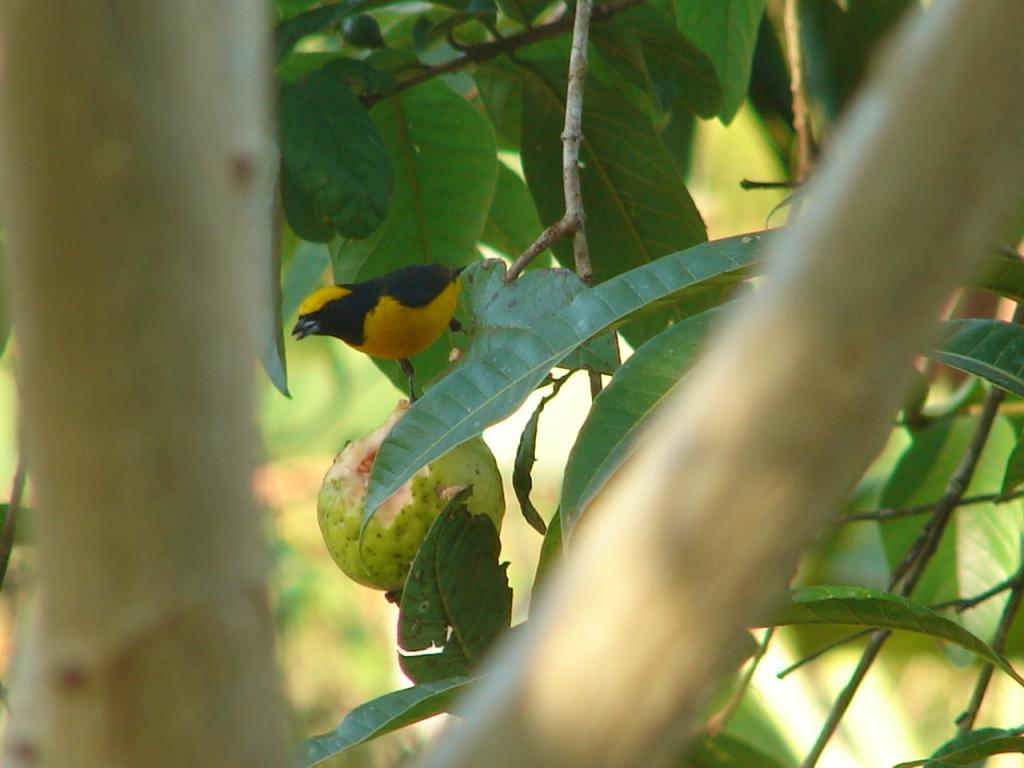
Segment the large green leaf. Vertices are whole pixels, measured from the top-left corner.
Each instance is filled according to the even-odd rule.
[[[518,67],[512,64],[497,59],[482,64],[475,68],[473,76],[480,98],[495,130],[507,145],[518,149],[522,140],[523,118],[523,74]]]
[[[392,169],[380,135],[357,98],[334,72],[335,62],[298,80],[281,84],[280,123],[282,161],[288,173],[287,182],[311,200],[316,217],[324,228],[328,226],[346,237],[366,237],[379,227],[387,212],[392,188]],[[308,236],[292,218],[292,210],[286,203],[286,210],[297,233]]]
[[[642,5],[630,9],[595,27],[592,33],[593,45],[614,65],[618,63],[627,79],[648,90],[659,108],[667,109],[676,102],[689,112],[705,117],[713,117],[721,105],[721,91],[715,70],[708,57],[678,31],[672,21],[654,7]]]
[[[486,220],[497,177],[496,147],[490,124],[468,102],[437,79],[395,95],[386,96],[371,109],[370,116],[382,139],[395,176],[391,207],[382,225],[367,240],[347,240],[339,250],[338,259],[354,266],[358,281],[378,276],[409,264],[437,262],[454,266],[468,263],[476,258],[476,246]]]
[[[306,768],[311,768],[350,748],[391,732],[450,710],[456,698],[472,685],[472,681],[464,677],[453,677],[392,692],[363,704],[351,711],[333,731],[304,740],[293,751],[293,759],[296,765]]]
[[[800,40],[802,48],[806,86],[810,97],[821,106],[825,120],[832,120],[841,113],[867,75],[885,38],[898,24],[905,15],[920,4],[916,0],[854,0],[846,3],[846,9],[840,9],[837,3],[823,2],[800,2]]]
[[[944,324],[945,339],[939,348],[928,353],[929,357],[963,371],[980,377],[1014,394],[1024,397],[1024,327],[1002,321],[982,319],[950,320]]]
[[[973,505],[956,512],[915,590],[915,598],[925,603],[940,602],[972,596],[1011,576],[1019,566],[1019,540],[1024,531],[1024,505],[1015,500],[1011,503]],[[902,507],[935,502],[942,497],[977,428],[978,417],[960,417],[940,421],[912,434],[912,441],[890,474],[880,500],[883,507]],[[1002,484],[1007,460],[1016,442],[1015,430],[1008,420],[1000,417],[995,420],[966,491],[967,495],[998,493]],[[885,554],[890,565],[898,562],[919,537],[928,516],[888,520],[879,529]],[[990,600],[957,617],[971,631],[983,637],[990,636],[999,620],[1000,600]]]
[[[525,181],[503,163],[499,163],[496,189],[481,237],[480,242],[513,260],[528,248],[543,229]],[[531,262],[531,268],[551,265],[551,252],[546,250]]]
[[[525,273],[510,285],[504,282],[507,271],[504,263],[497,260],[488,260],[465,270],[462,279],[463,290],[460,296],[460,306],[465,320],[463,324],[472,340],[463,357],[467,362],[512,345],[520,332],[533,329],[571,303],[586,287],[575,273],[565,269],[538,269]],[[559,362],[559,367],[571,370],[583,368],[611,375],[618,366],[617,347],[609,334],[588,342]]]
[[[782,764],[773,758],[744,741],[721,731],[713,736],[704,734],[695,738],[688,747],[682,758],[675,764],[680,768],[782,768]]]
[[[1024,687],[1024,680],[1002,656],[974,634],[918,602],[877,590],[850,586],[816,586],[791,590],[788,603],[782,606],[768,626],[785,626],[807,624],[821,624],[870,627],[914,632],[955,644],[997,667]]]
[[[580,177],[595,283],[706,240],[704,225],[672,157],[655,132],[648,117],[627,103],[619,94],[590,83],[586,92],[580,160]],[[544,225],[560,219],[564,212],[561,170],[562,134],[565,106],[564,65],[559,61],[546,61],[530,64],[525,86],[522,160],[527,182]],[[682,316],[668,309],[623,329],[623,336],[635,347]],[[554,248],[557,259],[567,267],[573,264],[570,243],[562,242]]]
[[[560,506],[563,535],[569,539],[581,513],[621,463],[626,459],[654,413],[692,364],[702,341],[719,314],[714,308],[680,321],[637,349],[616,373],[609,385],[597,397],[569,455],[563,481]]]
[[[675,0],[676,21],[681,32],[709,57],[718,76],[722,91],[722,101],[719,114],[723,122],[730,123],[742,103],[747,91],[758,28],[766,0]]]
[[[466,508],[465,501],[471,490],[465,489],[452,499],[431,526],[413,561],[402,592],[398,625],[399,662],[413,682],[425,683],[459,674],[466,675],[476,666],[498,637],[509,628],[511,622],[512,592],[508,584],[507,563],[498,565],[500,542],[493,523],[486,514],[473,515]]]
[[[760,253],[763,236],[747,235],[704,244],[670,255],[579,294],[563,311],[529,329],[521,330],[506,344],[459,366],[418,400],[398,423],[380,449],[373,466],[363,520],[369,519],[376,507],[418,469],[513,412],[544,379],[549,371],[580,345],[622,323],[641,311],[651,311],[665,304],[675,304],[678,314],[686,317],[686,299],[703,299],[703,293],[746,277]]]
[[[893,768],[915,768],[920,765],[930,768],[951,768],[955,766],[973,766],[980,765],[989,757],[1000,754],[1015,753],[1024,753],[1024,737],[1019,729],[984,728],[959,735],[944,744],[928,758],[903,762]]]

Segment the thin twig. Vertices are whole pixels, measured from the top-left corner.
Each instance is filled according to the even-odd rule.
[[[823,655],[837,648],[874,632],[874,629],[864,629],[851,634],[827,644],[776,673],[777,679],[783,679],[790,674],[807,664],[819,658]]]
[[[739,183],[740,187],[745,190],[765,190],[788,189],[794,189],[800,187],[801,183],[794,180],[772,181],[766,181],[752,180],[744,178]]]
[[[0,537],[0,589],[4,583],[14,544],[17,520],[25,485],[26,471],[26,464],[23,451],[19,451],[17,463],[10,494],[7,511]]]
[[[798,181],[804,181],[811,170],[813,160],[812,155],[812,141],[809,110],[804,86],[802,53],[799,24],[798,0],[785,0],[783,12],[783,24],[786,41],[786,51],[792,98],[793,126],[797,143],[796,170],[795,176]]]
[[[1022,576],[1020,572],[986,590],[974,596],[967,598],[960,598],[930,605],[931,610],[952,609],[958,613],[962,613],[977,606],[986,601],[1018,586],[1022,581]]]
[[[1020,555],[1022,563],[1012,580],[1010,595],[1002,611],[991,646],[995,652],[1001,654],[1005,647],[1010,628],[1020,608],[1024,592],[1024,548]],[[958,732],[962,735],[972,731],[994,671],[994,665],[986,662],[980,673],[967,708],[957,719]]]
[[[392,96],[431,79],[507,54],[534,43],[559,35],[573,28],[574,22],[573,16],[566,14],[558,19],[547,24],[531,28],[519,34],[467,47],[461,56],[439,65],[420,70],[410,77],[400,81],[385,95]],[[605,20],[626,9],[640,4],[645,0],[617,0],[593,9],[592,18],[596,21]],[[384,98],[385,94],[370,94],[363,98],[363,103],[368,107]]]
[[[709,719],[705,730],[711,735],[715,735],[723,730],[743,699],[752,682],[755,672],[766,654],[768,646],[774,634],[775,627],[768,627],[762,639],[756,649],[753,657],[741,681],[726,703],[717,713]]]
[[[585,217],[581,189],[579,167],[579,152],[582,139],[582,120],[584,91],[587,72],[587,49],[592,5],[591,0],[577,0],[567,85],[565,119],[561,137],[563,145],[562,165],[565,206],[565,218],[576,223],[573,238],[574,264],[577,275],[587,284],[591,283],[593,275],[585,229]]]
[[[564,217],[557,222],[546,228],[536,240],[517,258],[509,268],[505,277],[505,283],[509,284],[514,281],[523,270],[541,253],[555,243],[574,233],[577,223],[573,221],[569,221],[567,217]]]
[[[584,95],[587,70],[587,50],[592,7],[592,0],[577,0],[575,12],[566,97],[565,121],[561,138],[563,143],[562,167],[565,204],[565,220],[575,223],[573,238],[574,265],[576,273],[585,284],[592,284],[593,271],[586,234],[585,215],[580,181],[579,152],[583,137],[582,120]],[[601,392],[603,385],[600,372],[588,371],[592,400]]]
[[[971,441],[949,481],[942,499],[936,504],[931,518],[920,535],[894,570],[889,583],[890,592],[899,586],[899,593],[905,597],[910,596],[935,552],[954,510],[962,499],[970,482],[1004,396],[1004,391],[993,387],[987,394]],[[874,661],[891,632],[887,630],[879,630],[872,637],[850,679],[837,698],[814,744],[801,763],[801,768],[814,768]],[[1024,317],[1024,311],[1019,304],[1014,317],[1017,323]]]
[[[833,524],[840,525],[854,522],[877,521],[885,521],[923,515],[934,511],[942,500],[900,508],[883,508],[865,512],[845,515],[835,520]],[[954,506],[963,507],[987,503],[1002,504],[1024,497],[1024,489],[1019,489],[1005,494],[997,493],[980,494],[960,499]]]

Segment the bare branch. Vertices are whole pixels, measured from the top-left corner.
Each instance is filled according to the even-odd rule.
[[[865,512],[846,514],[834,520],[834,524],[841,525],[856,522],[882,522],[891,520],[924,515],[933,512],[942,501],[941,499],[934,502],[897,508],[883,508]],[[1024,488],[1004,494],[1000,493],[990,493],[961,498],[954,506],[959,508],[987,503],[993,503],[997,504],[1006,503],[1024,497]]]
[[[415,75],[398,82],[396,88],[389,92],[389,96],[402,92],[414,86],[442,75],[458,71],[472,65],[508,54],[534,43],[560,35],[572,29],[574,25],[574,16],[567,13],[560,18],[547,24],[530,28],[519,34],[472,46],[465,46],[463,55],[445,63],[418,71]],[[592,19],[596,21],[601,21],[610,18],[620,12],[641,4],[645,0],[617,0],[593,9]],[[385,97],[375,93],[364,98],[363,103],[368,107]]]
[[[783,25],[785,34],[787,60],[790,77],[790,88],[792,96],[793,126],[797,143],[796,172],[795,176],[798,182],[804,181],[809,173],[813,162],[812,147],[813,141],[811,133],[810,116],[804,85],[802,51],[800,40],[799,13],[798,8],[799,0],[785,0],[783,12]]]

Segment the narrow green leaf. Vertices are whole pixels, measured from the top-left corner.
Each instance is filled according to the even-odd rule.
[[[713,736],[703,734],[694,739],[688,747],[683,757],[676,765],[680,768],[783,768],[781,763],[742,740],[728,733],[721,732]]]
[[[789,603],[783,606],[769,625],[782,626],[805,624],[820,624],[858,626],[910,631],[955,644],[997,667],[1024,687],[1024,680],[1005,659],[982,640],[954,622],[943,617],[923,604],[878,590],[846,586],[817,586],[791,590]]]
[[[931,358],[973,375],[986,379],[993,384],[1014,394],[1024,397],[1024,328],[1018,325],[996,320],[968,319],[949,321],[943,324],[946,334],[945,339],[939,348],[927,354]]]
[[[333,731],[304,740],[293,751],[293,761],[302,768],[312,768],[348,749],[399,729],[451,710],[454,701],[474,683],[465,677],[453,677],[395,691],[365,703],[351,711]]]
[[[1022,483],[1024,483],[1024,440],[1018,440],[1006,463],[1005,471],[1000,493],[1006,494],[1014,490]]]
[[[15,527],[15,532],[14,545],[25,545],[31,543],[31,513],[29,509],[25,507],[19,507]],[[9,509],[9,504],[5,502],[0,504],[0,530],[4,527]]]
[[[1024,302],[1024,260],[1017,254],[1009,250],[999,250],[987,254],[981,266],[975,276],[970,282],[971,286],[981,288],[1011,299],[1018,302]]]
[[[476,257],[476,248],[494,193],[498,169],[494,137],[490,125],[467,101],[436,79],[396,95],[385,97],[371,109],[370,116],[383,142],[394,176],[392,203],[386,219],[368,240],[348,240],[340,247],[339,258],[358,266],[357,279],[362,281],[410,264],[441,263],[456,266],[471,263]]]
[[[284,223],[281,219],[281,207],[276,205],[272,223],[273,231],[269,237],[264,255],[263,285],[264,295],[262,318],[262,331],[260,335],[260,360],[266,374],[277,390],[286,397],[290,397],[287,382],[287,371],[284,344],[282,316],[281,254]]]
[[[534,605],[542,586],[547,580],[554,565],[561,560],[563,547],[562,529],[560,519],[560,512],[556,509],[555,513],[550,520],[542,543],[532,586],[530,604]]]
[[[551,396],[541,399],[522,431],[515,458],[512,479],[514,491],[522,513],[528,524],[544,537],[546,533],[546,524],[531,500],[530,495],[533,487],[532,470],[535,461],[537,433],[540,416]]]
[[[511,624],[512,592],[507,582],[507,564],[498,564],[500,542],[493,523],[487,515],[473,515],[466,508],[465,501],[471,490],[467,488],[452,499],[431,526],[412,563],[401,597],[398,626],[399,662],[406,673],[418,684],[451,676],[452,672],[467,674],[475,667],[494,642]],[[435,652],[411,654],[430,650]]]
[[[677,315],[687,317],[686,301],[701,297],[709,289],[733,284],[747,276],[761,252],[762,235],[748,235],[703,244],[668,256],[621,275],[579,295],[559,313],[529,329],[519,330],[509,342],[458,366],[413,405],[382,445],[372,469],[364,515],[364,524],[379,504],[421,467],[513,412],[559,362],[583,343],[623,323],[641,311],[651,311],[665,305],[674,305]]]
[[[711,59],[722,88],[722,102],[719,114],[724,123],[729,123],[738,111],[747,91],[758,28],[766,0],[718,0],[711,2],[704,0],[675,0],[676,20],[681,32]]]
[[[1024,753],[1024,740],[1019,729],[984,728],[959,735],[942,745],[931,757],[899,763],[893,768],[915,768],[919,766],[928,766],[928,768],[951,768],[955,766],[970,766],[982,762],[987,758],[998,754],[1017,753]]]
[[[282,161],[288,172],[288,181],[310,198],[320,221],[346,237],[367,237],[379,227],[388,211],[393,182],[391,166],[380,135],[359,101],[334,69],[336,61],[295,82],[281,84],[280,123]],[[297,232],[304,236],[294,221],[290,220]]]
[[[581,152],[581,184],[595,282],[600,283],[621,273],[706,240],[704,224],[669,153],[660,140],[648,117],[626,102],[619,94],[590,83],[585,98]],[[555,60],[530,64],[524,93],[523,168],[542,222],[548,225],[562,217],[564,210],[561,175],[562,131],[565,107],[564,64]],[[669,309],[622,329],[623,336],[635,347],[682,317]],[[569,243],[563,242],[554,247],[556,258],[567,267],[574,263]]]
[[[678,322],[638,348],[616,373],[610,383],[595,400],[569,455],[564,476],[560,504],[563,535],[569,540],[583,510],[635,446],[638,437],[648,425],[649,420],[693,363],[704,338],[720,314],[716,308]]]

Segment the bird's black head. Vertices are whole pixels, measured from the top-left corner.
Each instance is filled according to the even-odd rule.
[[[358,345],[363,342],[363,320],[376,303],[379,293],[367,284],[343,286],[339,285],[323,287],[309,295],[300,307],[297,321],[291,332],[292,338],[301,339],[311,335],[323,335],[336,337],[350,344]]]

